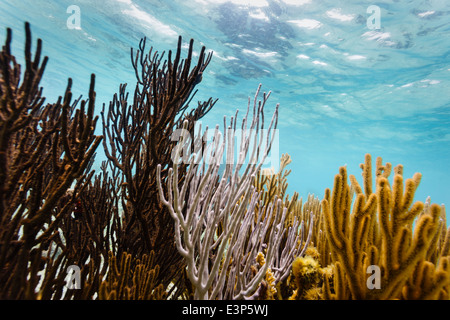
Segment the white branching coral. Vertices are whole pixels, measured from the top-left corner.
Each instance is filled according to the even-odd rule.
[[[160,175],[162,166],[158,167],[157,181],[161,200],[168,209],[175,223],[175,238],[177,249],[186,261],[188,277],[195,289],[194,299],[241,299],[251,296],[255,292],[271,266],[281,274],[285,271],[279,262],[286,262],[288,268],[291,261],[284,259],[288,252],[280,250],[280,244],[285,231],[284,224],[287,212],[281,199],[277,197],[267,205],[258,207],[260,197],[258,192],[252,183],[269,153],[274,140],[278,116],[278,104],[268,128],[264,130],[264,107],[270,94],[264,93],[262,101],[257,101],[261,86],[259,86],[254,99],[253,108],[253,118],[249,124],[250,98],[245,116],[242,121],[240,137],[236,135],[237,113],[231,120],[225,135],[221,134],[217,126],[215,130],[212,141],[207,143],[201,159],[194,153],[190,155],[188,172],[180,188],[177,163],[185,146],[182,142],[176,146],[174,166],[168,169],[167,190],[164,190]],[[266,263],[255,272],[253,266],[259,252],[264,252]],[[294,240],[300,239],[297,230],[291,229],[290,243],[297,244]],[[204,141],[205,136],[198,133],[193,142]],[[239,138],[240,142],[236,149],[235,142]],[[279,252],[284,252],[283,256],[279,258]],[[221,174],[220,167],[225,166]],[[235,158],[235,148],[238,152]]]

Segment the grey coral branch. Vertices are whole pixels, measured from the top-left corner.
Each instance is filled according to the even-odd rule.
[[[249,129],[247,125],[250,108],[250,102],[246,114],[242,121],[240,143],[235,155],[237,133],[236,135],[237,111],[227,127],[224,119],[226,132],[222,134],[216,126],[212,141],[207,144],[200,160],[196,153],[190,155],[186,177],[180,189],[178,175],[181,153],[187,141],[180,141],[176,147],[173,167],[168,169],[167,183],[167,198],[164,194],[161,178],[161,165],[157,166],[157,182],[161,201],[167,208],[175,224],[175,240],[178,251],[186,259],[188,277],[195,288],[194,299],[213,299],[227,297],[239,299],[254,292],[263,278],[270,263],[263,267],[252,278],[249,266],[254,262],[257,253],[267,248],[267,261],[271,261],[280,244],[286,211],[281,209],[281,200],[269,206],[267,216],[276,215],[275,222],[280,225],[270,229],[269,243],[261,243],[269,229],[269,218],[255,225],[253,218],[259,195],[252,183],[268,155],[275,136],[273,132],[277,127],[278,104],[265,137],[263,109],[270,94],[263,94],[263,102],[257,99],[261,86],[259,86],[253,103],[253,117]],[[249,233],[253,235],[248,243],[246,238]],[[186,120],[183,125],[183,130],[189,126]],[[226,167],[219,176],[220,166]],[[194,141],[203,138],[199,133]],[[264,137],[267,143],[263,147]]]

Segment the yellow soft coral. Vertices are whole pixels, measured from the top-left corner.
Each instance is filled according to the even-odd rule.
[[[306,256],[302,257],[297,257],[294,261],[292,265],[292,275],[294,278],[294,282],[297,288],[289,299],[291,300],[295,300],[304,298],[305,293],[316,286],[320,279],[321,273],[321,269],[319,264],[317,260],[310,256]]]
[[[388,163],[384,166],[380,157],[376,160],[376,191],[372,190],[372,171],[370,155],[366,155],[365,163],[361,165],[363,172],[363,189],[354,176],[350,176],[351,188],[347,181],[347,167],[341,167],[338,175],[336,175],[333,191],[327,192],[322,204],[327,236],[334,265],[334,289],[335,293],[331,294],[329,282],[324,282],[324,296],[328,298],[343,299],[393,299],[427,297],[440,298],[448,296],[447,291],[450,276],[447,259],[441,255],[445,250],[438,250],[441,254],[439,267],[427,260],[427,252],[436,252],[431,255],[437,259],[438,253],[432,248],[443,241],[438,241],[439,235],[446,235],[439,223],[441,207],[433,203],[425,212],[423,202],[413,202],[414,195],[421,179],[421,174],[417,173],[410,179],[403,180],[403,167],[400,165],[394,168],[393,185],[388,180],[392,166]],[[378,274],[380,285],[378,289],[367,285],[367,270],[379,270]],[[352,201],[352,191],[356,193],[356,200]],[[429,283],[433,283],[433,289],[429,288]]]
[[[264,284],[267,288],[265,291],[265,295],[264,299],[269,300],[273,300],[276,295],[277,292],[275,284],[275,279],[273,273],[270,268],[268,268],[264,279]],[[258,263],[260,267],[264,266],[266,262],[265,259],[263,252],[259,252],[256,258],[256,260]]]

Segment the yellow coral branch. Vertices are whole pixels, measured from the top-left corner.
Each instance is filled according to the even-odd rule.
[[[413,178],[403,181],[403,169],[401,165],[395,167],[392,188],[388,180],[392,167],[389,162],[382,166],[382,159],[378,157],[376,163],[376,193],[372,193],[371,156],[366,154],[365,163],[361,165],[364,187],[364,192],[354,176],[349,176],[352,188],[356,193],[356,197],[351,215],[351,192],[347,182],[347,174],[345,166],[339,169],[339,174],[335,176],[334,186],[331,192],[327,189],[322,204],[324,223],[334,265],[334,294],[327,280],[323,285],[323,296],[328,298],[347,299],[397,299],[402,297],[448,297],[449,260],[441,254],[449,254],[449,232],[443,229],[443,219],[441,207],[435,204],[427,206],[425,211],[423,202],[418,201],[413,203],[415,193],[422,177],[420,173],[416,173]],[[381,287],[375,289],[366,284],[366,270],[379,270],[376,276],[380,278]],[[438,267],[426,258],[432,256],[438,259],[437,251],[441,253]],[[413,232],[413,222],[418,217],[416,225]],[[431,290],[429,283],[436,283]],[[418,277],[414,280],[410,280],[414,275]]]

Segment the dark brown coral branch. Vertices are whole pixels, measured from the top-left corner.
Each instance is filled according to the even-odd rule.
[[[40,83],[47,61],[46,56],[41,63],[42,40],[38,39],[34,59],[31,52],[31,36],[30,25],[25,23],[25,70],[21,81],[21,67],[11,53],[12,32],[8,28],[6,42],[0,55],[0,276],[1,298],[15,299],[22,298],[33,299],[38,295],[39,272],[44,270],[55,275],[55,270],[50,270],[48,251],[50,244],[57,245],[59,221],[70,214],[70,203],[61,203],[61,199],[74,184],[76,190],[82,190],[92,175],[88,173],[96,149],[103,138],[94,134],[97,117],[94,117],[95,91],[95,75],[91,76],[91,85],[89,91],[89,107],[86,114],[82,109],[76,109],[77,101],[71,105],[71,80],[69,79],[64,97],[64,103],[60,97],[56,103],[44,105]],[[61,271],[59,265],[53,266]]]
[[[196,65],[191,70],[193,51],[193,40],[190,41],[187,59],[181,59],[182,40],[180,36],[174,60],[170,50],[167,59],[163,61],[164,52],[160,55],[151,48],[147,54],[145,47],[146,39],[142,39],[136,52],[131,51],[131,59],[137,80],[131,104],[128,100],[129,95],[126,91],[127,84],[120,85],[118,94],[114,95],[107,109],[105,104],[101,113],[105,138],[103,145],[111,166],[120,172],[121,189],[119,193],[123,214],[119,251],[139,256],[154,250],[156,264],[162,266],[159,275],[162,283],[168,284],[176,278],[182,263],[174,245],[173,222],[165,207],[161,205],[156,188],[156,168],[159,163],[170,165],[172,152],[176,142],[173,134],[176,129],[182,127],[182,122],[186,119],[190,120],[188,130],[193,131],[195,121],[201,118],[211,109],[215,102],[211,99],[202,103],[188,112],[189,104],[195,94],[194,88],[201,81],[203,72],[211,60],[212,53],[205,55],[205,47],[202,48]],[[167,178],[167,170],[163,167],[163,179]],[[184,179],[182,174],[180,180]]]

